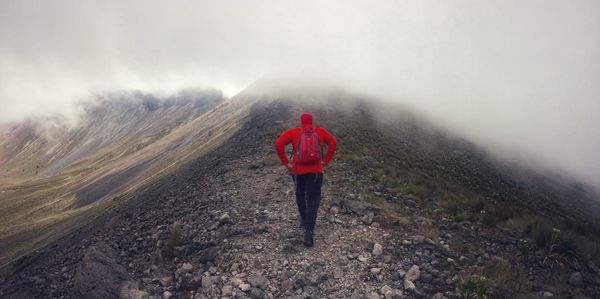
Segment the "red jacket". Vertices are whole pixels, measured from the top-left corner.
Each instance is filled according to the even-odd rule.
[[[290,174],[323,173],[323,165],[327,165],[332,159],[336,149],[336,140],[328,131],[323,128],[314,126],[314,129],[318,135],[321,145],[326,144],[328,148],[325,156],[322,162],[314,165],[298,165],[295,162],[296,158],[294,154]],[[285,152],[285,146],[291,143],[293,147],[293,152],[295,152],[301,132],[301,128],[292,128],[284,132],[275,142],[275,146],[277,154],[283,165],[289,165],[289,160]],[[302,127],[312,127],[312,114],[302,114],[301,119]]]

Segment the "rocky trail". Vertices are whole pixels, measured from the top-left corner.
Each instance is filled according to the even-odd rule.
[[[525,245],[531,252],[521,264],[528,297],[553,297],[598,296],[600,271],[592,266],[575,263],[561,269],[572,290],[565,293],[554,289],[546,277],[548,270],[540,266],[541,253],[532,244],[522,241],[517,233],[497,228],[489,228],[465,221],[458,223],[425,209],[412,195],[392,192],[384,186],[373,184],[356,172],[352,165],[334,160],[326,171],[322,199],[317,222],[315,248],[303,248],[291,178],[275,159],[272,141],[286,124],[277,120],[283,108],[275,105],[268,113],[254,114],[245,127],[222,147],[193,163],[164,182],[150,187],[128,205],[117,208],[95,226],[82,229],[47,249],[23,258],[11,266],[15,273],[3,279],[0,296],[7,298],[352,298],[458,298],[457,283],[474,269],[491,264],[514,265]],[[360,196],[364,191],[374,194],[376,201],[366,201]],[[350,178],[359,179],[359,186],[349,184]]]

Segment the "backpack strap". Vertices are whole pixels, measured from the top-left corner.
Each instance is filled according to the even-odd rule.
[[[299,136],[298,143],[298,144],[293,144],[293,149],[289,159],[292,164],[292,167],[294,171],[293,176],[294,180],[295,190],[297,187],[297,178],[298,174],[297,165],[294,164],[296,151],[298,150],[299,144],[300,138]],[[302,128],[300,127],[298,127],[300,134],[302,134]]]

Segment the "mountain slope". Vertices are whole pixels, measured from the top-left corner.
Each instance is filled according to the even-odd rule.
[[[530,170],[511,168],[511,172],[497,166],[471,143],[447,135],[403,113],[400,122],[375,122],[377,114],[370,105],[359,101],[350,103],[347,95],[329,95],[320,99],[333,105],[302,104],[283,100],[255,101],[240,129],[220,145],[166,177],[141,189],[130,201],[41,251],[25,256],[5,269],[6,277],[0,294],[10,297],[116,297],[133,298],[137,296],[200,298],[223,296],[262,298],[292,297],[371,298],[390,296],[453,298],[470,291],[489,292],[492,297],[529,298],[551,293],[559,297],[582,296],[596,297],[600,293],[597,268],[592,261],[563,255],[558,251],[547,252],[524,234],[510,223],[511,219],[546,213],[570,215],[570,211],[550,201],[545,206],[541,199],[552,192],[536,182],[545,180]],[[325,175],[324,194],[318,221],[316,247],[307,250],[301,247],[291,180],[276,160],[272,142],[284,129],[294,125],[300,111],[313,110],[318,124],[325,126],[338,138],[339,152]],[[529,195],[519,189],[524,183],[546,192]],[[499,211],[510,210],[516,204],[521,212],[503,215]],[[521,172],[531,179],[521,182],[512,172]],[[334,105],[337,101],[344,101],[347,105]]]
[[[38,133],[33,124],[17,125],[4,132],[1,138],[3,179],[0,185],[0,218],[5,225],[0,229],[0,260],[4,262],[15,256],[44,245],[93,218],[107,208],[126,200],[134,190],[151,183],[177,169],[180,165],[209,151],[233,134],[247,113],[250,102],[223,100],[217,93],[191,93],[163,100],[158,100],[147,95],[139,94],[121,99],[104,99],[99,104],[90,107],[77,128],[58,132],[52,137]]]

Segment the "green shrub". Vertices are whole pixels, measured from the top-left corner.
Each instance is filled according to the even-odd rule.
[[[468,216],[466,212],[464,211],[458,211],[454,216],[454,221],[457,222],[461,222],[467,220]]]
[[[173,257],[175,247],[179,244],[181,237],[181,224],[179,221],[175,221],[170,227],[170,229],[165,249],[165,255],[169,257]]]
[[[405,193],[415,195],[415,196],[419,194],[419,187],[414,184],[410,183],[406,185],[404,189]]]
[[[465,279],[459,278],[456,283],[456,290],[460,298],[471,299],[478,299],[487,298],[488,294],[490,293],[489,288],[487,281],[485,277],[475,276],[471,276]]]

